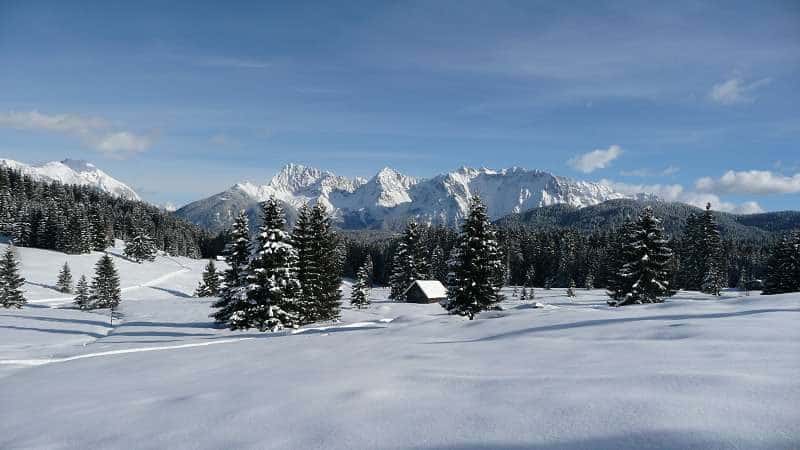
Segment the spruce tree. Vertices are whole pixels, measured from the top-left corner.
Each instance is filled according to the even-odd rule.
[[[618,301],[624,300],[627,295],[632,291],[634,280],[630,277],[625,276],[623,272],[625,265],[635,257],[634,253],[633,244],[629,238],[634,231],[636,225],[632,220],[626,219],[622,226],[616,230],[612,239],[612,249],[609,256],[610,273],[607,283],[607,293],[613,300]]]
[[[459,314],[473,319],[477,313],[495,308],[502,299],[501,291],[503,280],[503,259],[484,204],[478,196],[471,198],[470,210],[462,226],[458,242],[458,263],[454,273],[454,278],[448,290],[448,300],[444,306],[452,314]]]
[[[234,311],[246,309],[247,298],[246,291],[247,279],[249,274],[250,246],[249,222],[245,211],[241,211],[235,220],[231,232],[230,242],[226,246],[224,252],[225,258],[228,268],[224,274],[224,281],[220,287],[220,298],[212,306],[215,310],[211,315],[218,324],[228,324],[231,315]]]
[[[524,286],[523,286],[520,297],[520,300],[524,301],[528,299],[528,295],[527,288]]]
[[[776,244],[768,261],[766,277],[764,288],[762,294],[768,295],[795,292],[800,291],[800,231],[794,231],[783,236],[780,241]]]
[[[66,293],[72,293],[72,288],[73,280],[71,272],[69,265],[65,262],[58,276],[56,287],[59,292]]]
[[[85,275],[81,275],[81,276],[76,286],[75,292],[74,303],[79,309],[89,309],[91,305],[90,294],[88,283],[86,279]]]
[[[447,263],[442,247],[439,245],[436,246],[431,254],[431,260],[430,269],[432,278],[446,284],[448,270]]]
[[[567,298],[568,297],[572,298],[576,297],[576,295],[575,289],[576,289],[575,281],[571,279],[569,281],[569,285],[566,291]]]
[[[535,268],[532,264],[528,269],[525,275],[524,286],[528,287],[534,288],[535,278],[535,272],[536,274]]]
[[[723,260],[723,250],[720,232],[711,208],[711,204],[708,202],[705,212],[700,221],[701,240],[698,246],[703,253],[702,266],[702,277],[701,290],[705,293],[716,295],[720,295],[720,290],[727,285]]]
[[[109,246],[110,242],[108,234],[108,227],[99,207],[95,206],[90,208],[90,212],[91,240],[91,246],[93,250],[100,251],[104,251]]]
[[[154,261],[156,254],[156,249],[151,239],[141,228],[137,228],[131,239],[126,245],[124,250],[124,254],[131,259],[139,263],[143,261]]]
[[[404,294],[406,290],[414,281],[427,279],[429,275],[430,269],[426,259],[426,254],[427,250],[421,240],[421,236],[419,226],[415,221],[411,220],[407,225],[397,247],[392,264],[392,273],[390,279],[390,298],[396,301],[405,301]]]
[[[299,319],[302,324],[338,319],[341,300],[341,273],[342,257],[339,247],[339,240],[333,229],[330,217],[322,204],[312,206],[303,205],[298,212],[298,217],[292,235],[297,250],[298,260],[298,278],[302,287],[298,304]]]
[[[104,254],[98,261],[95,266],[95,274],[91,284],[89,304],[89,309],[109,308],[114,309],[118,306],[121,300],[120,279],[112,259],[108,254]]]
[[[246,301],[236,302],[237,309],[231,312],[228,322],[230,329],[243,329],[256,328],[262,331],[274,331],[286,328],[292,328],[298,326],[298,314],[296,302],[300,289],[296,271],[297,256],[289,235],[285,230],[286,221],[284,213],[277,199],[271,197],[261,205],[262,221],[256,240],[256,250],[249,264],[247,280]]]
[[[199,284],[195,294],[198,297],[215,297],[219,295],[220,289],[220,276],[216,269],[216,267],[213,260],[210,260],[206,266],[202,275],[202,280]]]
[[[613,306],[620,306],[635,303],[654,303],[663,302],[663,297],[670,294],[668,266],[672,257],[672,252],[663,236],[660,220],[655,217],[652,208],[648,206],[642,212],[637,221],[631,228],[626,238],[627,244],[625,254],[627,260],[620,271],[621,278],[631,283],[629,292],[615,292],[611,295],[614,300],[608,303]]]
[[[19,275],[18,261],[17,261],[14,250],[12,246],[8,246],[0,262],[0,306],[7,308],[20,308],[27,302],[21,289],[25,282],[25,279]]]
[[[586,290],[590,290],[594,289],[594,276],[592,273],[588,273],[586,277],[585,282],[585,286]]]
[[[352,287],[350,302],[351,306],[360,309],[367,307],[371,303],[369,299],[370,292],[369,281],[366,264],[359,269],[356,280]]]

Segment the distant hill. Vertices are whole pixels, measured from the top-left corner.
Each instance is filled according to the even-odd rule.
[[[646,206],[651,206],[658,217],[660,217],[667,233],[671,235],[682,232],[687,216],[693,213],[702,213],[702,209],[682,203],[655,201],[641,201],[625,199],[615,199],[591,206],[579,208],[564,204],[553,205],[530,209],[522,213],[507,215],[496,222],[500,225],[508,226],[522,224],[539,227],[569,227],[587,231],[613,228],[622,224],[626,217],[636,216]],[[800,211],[786,211],[748,215],[738,215],[720,212],[715,212],[723,236],[731,236],[761,238],[771,234],[800,227]]]

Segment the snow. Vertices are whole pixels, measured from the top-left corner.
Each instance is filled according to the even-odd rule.
[[[563,289],[535,290],[539,308],[506,295],[502,311],[485,312],[472,321],[446,314],[439,304],[409,304],[387,301],[388,289],[372,288],[370,308],[355,310],[344,303],[342,321],[271,333],[217,329],[208,317],[213,299],[190,298],[207,261],[158,257],[154,263],[134,264],[114,256],[123,283],[122,320],[109,328],[107,311],[84,312],[62,307],[58,293],[42,285],[26,284],[27,296],[39,302],[19,310],[0,310],[0,448],[131,449],[301,448],[305,449],[400,448],[668,449],[677,448],[791,449],[800,447],[800,378],[800,294],[746,297],[728,290],[720,298],[684,291],[663,304],[608,307],[603,290],[576,290],[577,298],[568,300]],[[36,284],[52,284],[62,263],[68,260],[76,280],[100,255],[77,256],[20,248],[24,276]],[[343,298],[349,298],[349,283],[344,284]]]
[[[607,184],[578,181],[541,171],[513,168],[496,170],[484,168],[478,169],[466,167],[428,179],[420,179],[404,175],[386,166],[367,182],[362,178],[352,179],[335,175],[331,172],[289,163],[264,186],[248,182],[239,183],[227,191],[193,203],[184,207],[188,217],[201,222],[217,214],[233,219],[225,209],[231,207],[223,200],[245,196],[253,202],[264,201],[272,195],[284,202],[288,209],[296,209],[305,203],[321,203],[336,214],[337,219],[363,221],[362,227],[368,228],[381,224],[388,228],[402,226],[410,216],[427,223],[456,224],[466,215],[471,197],[478,193],[489,206],[488,212],[492,220],[536,207],[557,204],[567,204],[577,207],[595,205],[611,199],[630,198],[631,196],[613,191]]]
[[[68,159],[59,162],[55,161],[39,165],[31,165],[7,159],[0,159],[0,167],[10,168],[21,172],[37,180],[50,181],[55,181],[65,184],[71,184],[94,187],[104,192],[123,198],[131,200],[140,200],[138,194],[127,185],[115,179],[92,164],[85,161]]]
[[[418,285],[427,298],[432,299],[443,298],[447,297],[447,290],[442,283],[436,280],[416,280],[414,284]],[[407,288],[403,295],[413,286],[413,284]]]

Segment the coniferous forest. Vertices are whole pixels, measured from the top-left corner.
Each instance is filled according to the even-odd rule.
[[[88,253],[93,250],[103,250],[113,244],[113,239],[132,240],[146,236],[148,243],[156,249],[178,256],[200,257],[217,252],[219,245],[214,238],[204,230],[150,204],[118,198],[90,187],[38,181],[11,169],[0,168],[0,234],[10,236],[16,245],[55,250],[72,254]]]

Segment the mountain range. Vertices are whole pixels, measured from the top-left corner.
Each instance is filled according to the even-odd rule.
[[[0,167],[13,169],[40,181],[55,181],[60,183],[94,187],[104,192],[123,198],[131,200],[141,200],[138,194],[131,188],[122,182],[112,177],[89,162],[80,160],[66,159],[62,161],[55,161],[37,165],[31,165],[8,159],[0,159]]]
[[[263,186],[248,182],[238,183],[225,191],[187,205],[177,210],[177,215],[211,230],[220,230],[229,226],[238,212],[244,209],[255,218],[259,202],[273,196],[284,202],[290,222],[302,204],[322,203],[332,212],[339,226],[344,229],[399,229],[411,218],[431,224],[456,225],[465,215],[472,195],[479,194],[487,205],[489,215],[493,219],[543,206],[563,204],[578,208],[599,204],[607,200],[644,197],[627,195],[615,191],[605,184],[574,180],[541,171],[516,168],[497,170],[482,168],[478,169],[465,167],[427,179],[406,176],[390,168],[384,168],[371,178],[348,178],[314,168],[289,163]]]

